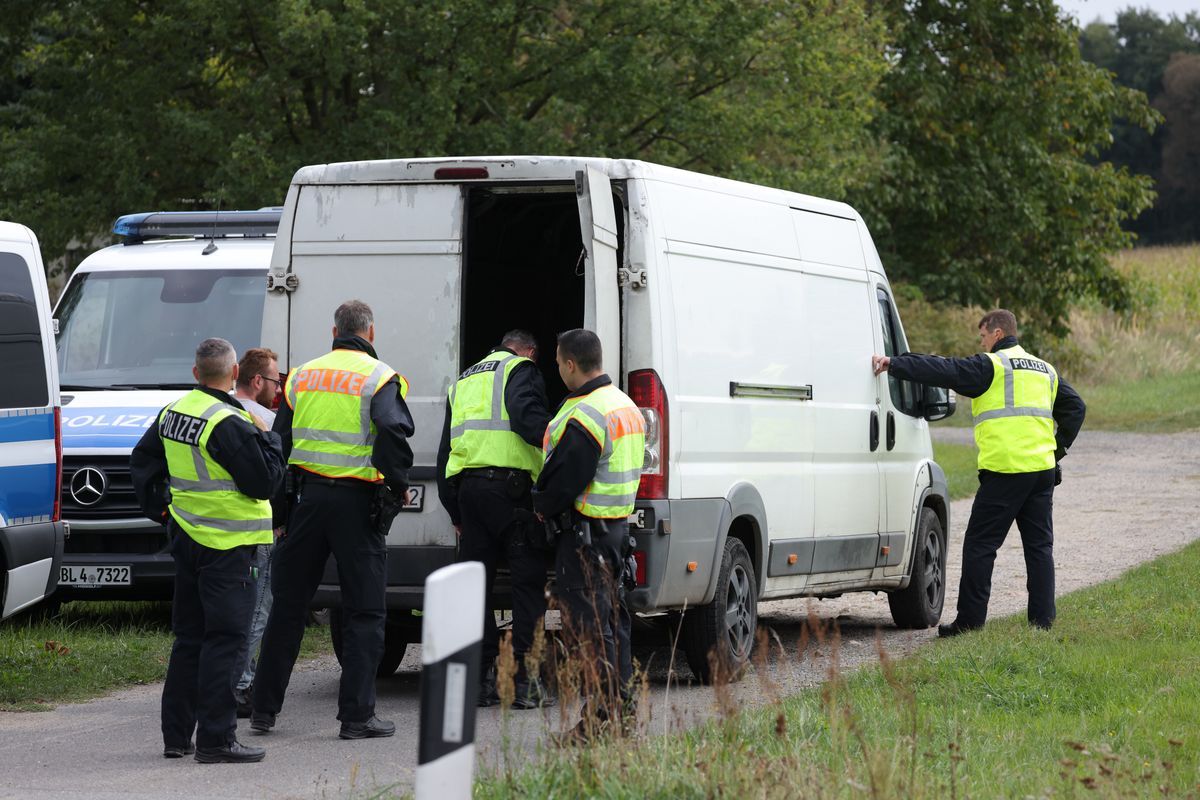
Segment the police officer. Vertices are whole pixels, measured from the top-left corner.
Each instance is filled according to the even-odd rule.
[[[283,449],[292,472],[294,501],[287,528],[276,543],[272,567],[273,603],[263,638],[252,700],[251,729],[265,734],[274,727],[300,647],[310,602],[318,586],[331,551],[337,562],[342,603],[343,635],[339,700],[340,739],[357,739],[392,736],[396,726],[375,716],[375,674],[383,652],[386,611],[386,534],[392,514],[381,520],[371,514],[382,493],[393,504],[407,493],[407,473],[414,457],[407,441],[415,427],[404,400],[408,389],[406,380],[375,357],[373,313],[367,304],[354,300],[343,303],[334,314],[333,351],[300,366],[289,374],[273,429],[282,435]]]
[[[1018,344],[1016,318],[1009,310],[999,309],[984,314],[978,326],[983,353],[966,358],[942,358],[911,353],[893,357],[875,355],[872,359],[875,375],[888,370],[893,377],[949,388],[972,399],[980,483],[964,538],[963,563],[956,621],[938,628],[939,636],[950,637],[984,626],[995,557],[1015,519],[1021,536],[1027,570],[1028,621],[1037,628],[1050,629],[1055,617],[1052,509],[1053,488],[1061,481],[1060,462],[1077,436],[1085,417],[1085,403],[1048,362],[1030,355]]]
[[[532,536],[530,491],[543,466],[542,439],[550,417],[541,373],[536,366],[537,342],[526,330],[506,332],[498,348],[463,373],[449,390],[445,420],[438,454],[439,496],[459,536],[457,561],[479,561],[485,565],[486,597],[491,599],[497,563],[505,555],[511,575],[513,611],[513,649],[518,667],[513,708],[528,709],[552,703],[537,675],[529,676],[523,658],[532,646],[535,626],[541,624],[545,613],[546,559]],[[490,706],[498,703],[494,664],[499,651],[499,637],[492,609],[484,608],[483,679],[477,705]]]
[[[586,667],[583,691],[587,701],[580,722],[568,736],[568,741],[585,741],[616,722],[623,728],[630,713],[632,662],[630,646],[630,619],[620,581],[630,555],[628,515],[632,514],[644,460],[645,438],[644,418],[634,402],[614,385],[602,367],[602,350],[599,338],[591,331],[576,328],[558,336],[557,361],[561,378],[570,392],[548,426],[544,439],[546,462],[533,495],[534,508],[556,534],[556,585],[571,649]],[[598,685],[588,686],[587,664],[598,667]]]
[[[131,476],[142,512],[159,522],[166,516],[175,566],[172,624],[175,637],[163,690],[161,714],[165,758],[179,758],[194,752],[196,761],[206,763],[262,761],[264,748],[243,746],[236,738],[235,683],[239,675],[255,596],[258,546],[272,542],[272,509],[269,500],[282,488],[285,468],[279,439],[229,395],[238,374],[234,346],[220,338],[204,339],[196,350],[193,374],[200,385],[161,411],[156,426],[147,430],[130,456]]]

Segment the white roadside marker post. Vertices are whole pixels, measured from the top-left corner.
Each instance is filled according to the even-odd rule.
[[[469,800],[472,794],[475,753],[474,738],[477,695],[480,679],[485,579],[484,566],[478,562],[465,562],[441,568],[430,575],[425,582],[422,627],[422,656],[420,725],[415,793],[417,800]]]

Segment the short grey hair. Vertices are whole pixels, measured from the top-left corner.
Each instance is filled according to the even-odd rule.
[[[350,300],[341,304],[336,310],[334,316],[334,324],[340,335],[365,334],[373,323],[373,313],[371,309],[366,303],[359,300]]]
[[[213,337],[203,340],[197,348],[195,354],[195,364],[200,382],[206,383],[230,377],[237,362],[236,352],[232,344],[228,340]]]
[[[515,351],[522,350],[537,350],[538,346],[536,338],[528,331],[521,329],[515,329],[509,331],[503,335],[500,343],[501,347],[506,347]]]

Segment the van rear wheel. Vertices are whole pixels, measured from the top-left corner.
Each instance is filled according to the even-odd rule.
[[[691,671],[703,684],[711,684],[715,681],[735,681],[741,678],[753,650],[757,626],[757,586],[752,564],[744,546],[738,539],[728,538],[725,544],[714,600],[710,604],[687,611],[684,622],[683,643]]]
[[[945,596],[947,541],[939,519],[931,508],[923,507],[919,515],[911,579],[907,588],[887,594],[893,619],[897,627],[904,629],[924,629],[936,625],[941,617]]]

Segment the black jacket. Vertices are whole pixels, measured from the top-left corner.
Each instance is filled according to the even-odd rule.
[[[963,396],[975,398],[986,392],[994,378],[994,364],[983,352],[964,358],[948,358],[919,354],[907,353],[890,358],[889,373],[899,379],[948,388]],[[1059,375],[1057,393],[1052,412],[1056,425],[1056,462],[1064,457],[1077,436],[1085,418],[1086,406],[1079,394]],[[1004,337],[993,347],[992,353],[1018,345],[1017,337]]]
[[[400,395],[398,377],[393,377],[374,394],[370,409],[371,419],[376,428],[376,436],[372,452],[372,464],[383,476],[384,481],[396,494],[400,495],[408,488],[408,471],[413,462],[413,454],[408,439],[414,434],[415,425],[405,402]],[[286,401],[279,406],[272,430],[280,435],[285,461],[292,449],[292,425],[294,411]],[[333,341],[332,349],[357,350],[378,358],[372,345],[364,339],[354,335],[339,337]]]
[[[526,361],[514,368],[504,389],[504,402],[513,431],[530,445],[541,448],[544,433],[550,418],[544,382],[540,371],[534,363]],[[461,514],[458,504],[456,481],[446,479],[445,473],[450,453],[450,433],[452,409],[447,398],[443,427],[438,449],[436,466],[439,498],[455,525],[461,524]],[[504,351],[515,355],[511,349],[501,347],[491,352]]]
[[[239,491],[254,499],[275,500],[282,489],[286,467],[286,460],[281,449],[280,437],[275,432],[261,431],[240,417],[230,417],[216,424],[209,437],[206,449],[213,460],[230,473]],[[168,487],[169,476],[163,443],[156,424],[146,430],[130,457],[131,477],[140,508],[147,517],[157,522],[165,522],[170,495]],[[237,409],[244,410],[236,398],[223,391],[200,386],[199,390]],[[274,508],[276,520],[282,516],[282,509]]]
[[[594,479],[601,455],[601,446],[589,432],[577,421],[571,420],[543,468],[533,492],[534,509],[546,517],[551,517],[571,509],[575,500]],[[564,401],[585,395],[612,383],[611,379],[605,374],[586,383],[566,397]]]

